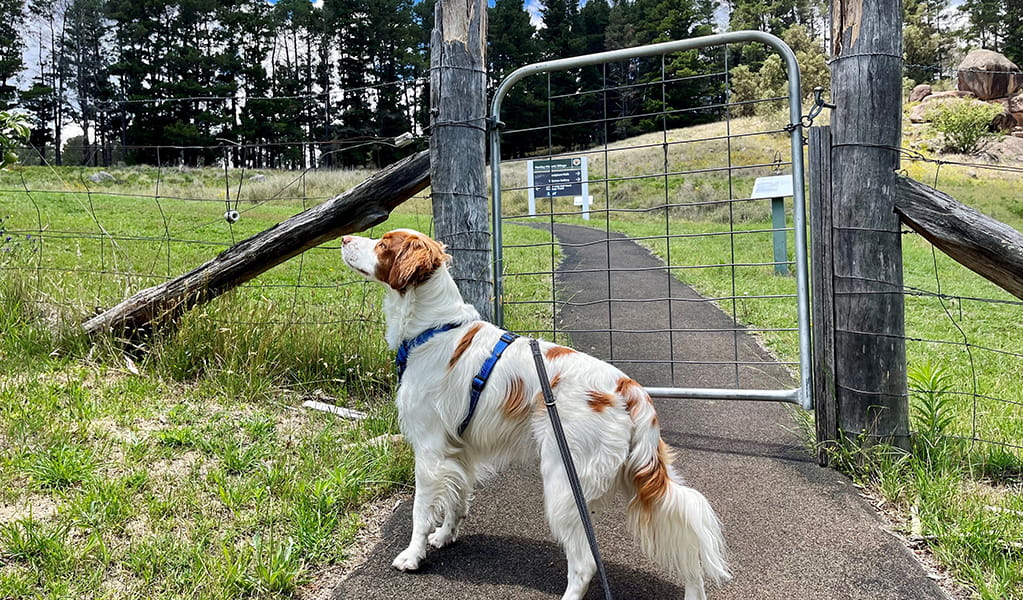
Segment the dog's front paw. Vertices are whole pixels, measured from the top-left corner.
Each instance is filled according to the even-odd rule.
[[[407,548],[394,559],[392,566],[397,569],[403,571],[414,571],[418,569],[420,560],[424,557],[412,548]]]
[[[431,546],[438,549],[442,548],[456,541],[457,535],[453,530],[447,529],[442,527],[428,536],[428,541]]]

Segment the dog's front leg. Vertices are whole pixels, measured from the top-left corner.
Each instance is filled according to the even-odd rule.
[[[441,526],[428,537],[429,544],[435,548],[442,548],[457,540],[459,527],[468,512],[474,480],[472,468],[460,460],[455,459],[447,463],[450,468],[446,474],[447,488],[447,495],[444,512],[444,520]]]
[[[412,532],[409,546],[394,559],[392,566],[397,569],[405,571],[417,570],[426,553],[428,535],[433,527],[437,504],[443,489],[443,458],[435,455],[425,456],[417,455],[415,459],[415,491],[412,515]]]

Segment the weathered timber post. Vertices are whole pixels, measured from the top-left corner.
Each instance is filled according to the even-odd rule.
[[[908,448],[909,435],[904,324],[903,279],[899,217],[894,213],[898,151],[901,142],[902,2],[889,0],[834,0],[831,7],[832,45],[831,79],[834,108],[831,123],[832,224],[831,239],[834,275],[835,379],[838,429],[849,439],[863,438],[866,444],[884,442]]]
[[[438,0],[435,10],[435,24],[431,41],[431,169],[434,229],[435,236],[446,244],[452,257],[452,274],[465,300],[476,307],[487,321],[493,319],[492,253],[485,171],[486,118],[487,114],[485,56],[487,21],[487,5],[485,0]]]
[[[812,327],[813,343],[812,379],[819,464],[826,467],[830,462],[830,451],[839,437],[835,385],[834,271],[834,247],[832,239],[832,208],[831,137],[830,126],[810,128],[808,138],[809,146],[808,150],[809,166],[808,177],[811,242],[810,254],[811,258]]]

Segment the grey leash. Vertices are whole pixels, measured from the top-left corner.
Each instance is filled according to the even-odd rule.
[[[605,600],[613,600],[609,586],[604,565],[600,555],[589,511],[578,478],[557,410],[556,404],[544,364],[538,341],[531,338],[529,342],[532,351],[545,402],[569,481],[601,582],[603,588]]]

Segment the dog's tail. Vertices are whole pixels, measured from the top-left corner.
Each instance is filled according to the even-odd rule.
[[[719,520],[708,501],[700,492],[683,484],[672,468],[673,452],[660,438],[658,421],[650,397],[640,385],[631,379],[623,379],[619,386],[619,392],[625,401],[633,422],[631,446],[625,472],[626,488],[635,490],[628,508],[628,518],[631,531],[645,554],[667,571],[687,582],[701,582],[702,575],[719,584],[731,579],[725,557],[725,545]]]

